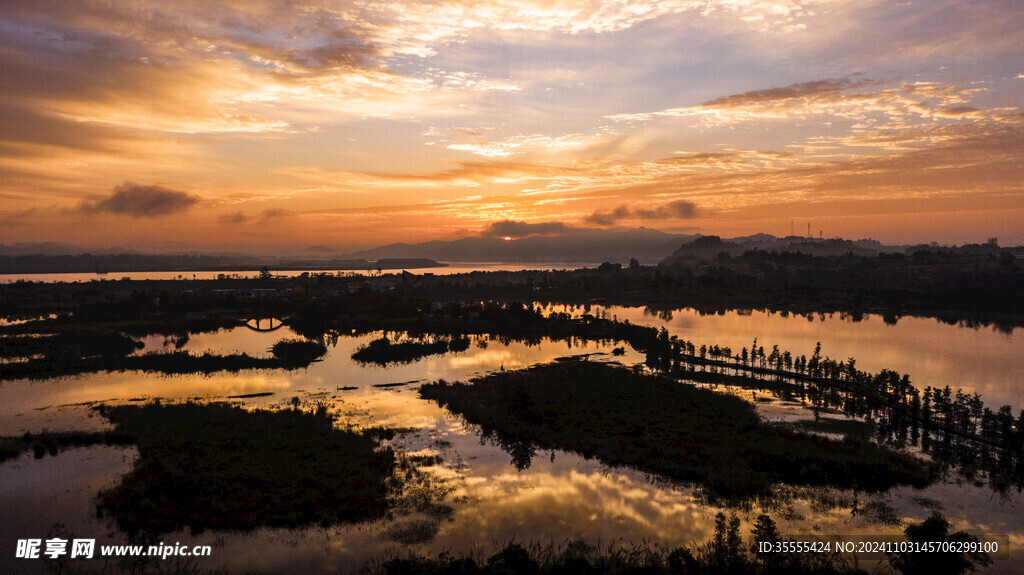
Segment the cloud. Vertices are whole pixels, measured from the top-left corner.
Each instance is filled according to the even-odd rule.
[[[612,115],[607,117],[614,121],[647,122],[660,118],[694,118],[712,125],[756,121],[791,121],[810,117],[848,120],[858,122],[882,120],[906,122],[916,119],[921,121],[939,117],[958,119],[982,119],[989,113],[965,105],[980,89],[926,82],[903,83],[896,87],[877,89],[881,82],[864,79],[839,78],[812,81],[730,95],[696,104],[651,112]]]
[[[199,198],[185,192],[170,189],[156,185],[141,185],[130,181],[126,181],[120,185],[116,186],[109,197],[91,202],[85,201],[79,206],[82,211],[93,213],[103,212],[130,216],[135,218],[146,217],[157,217],[184,211],[200,202]]]
[[[598,143],[606,138],[603,134],[586,135],[582,134],[574,134],[558,136],[549,136],[541,134],[533,134],[513,137],[501,141],[478,143],[461,143],[449,144],[447,148],[453,150],[467,151],[479,156],[502,158],[512,155],[535,151],[557,152],[582,148]]]
[[[519,238],[534,235],[555,235],[565,233],[575,229],[563,223],[559,222],[530,223],[523,221],[502,220],[490,224],[482,234],[486,237],[510,237]]]
[[[265,222],[274,219],[290,217],[296,214],[293,211],[280,208],[272,208],[264,210],[260,213],[260,221]]]
[[[0,212],[0,225],[7,227],[21,226],[25,226],[29,224],[29,219],[35,217],[39,212],[39,208],[29,208],[24,210],[9,212]]]
[[[236,213],[224,214],[218,218],[218,222],[224,224],[240,224],[248,222],[248,217],[244,213],[240,212],[234,212]]]
[[[264,209],[255,216],[239,211],[220,215],[216,220],[221,224],[229,225],[254,223],[257,224],[265,224],[275,219],[288,218],[297,214],[292,211],[279,208]]]
[[[497,161],[486,161],[482,162],[458,162],[454,168],[432,172],[403,173],[389,172],[353,172],[329,171],[310,166],[300,168],[282,169],[281,172],[309,181],[333,184],[343,183],[355,186],[377,187],[386,186],[406,189],[412,186],[437,187],[448,186],[478,187],[484,184],[497,184],[535,180],[544,180],[567,174],[578,172],[575,168],[532,163]]]
[[[856,81],[846,78],[819,80],[799,83],[781,87],[750,91],[744,93],[722,97],[700,104],[705,107],[743,107],[757,104],[761,104],[796,101],[804,104],[818,100],[832,100],[839,96],[844,90],[869,85],[868,81]]]
[[[604,226],[612,225],[621,220],[638,220],[691,219],[698,216],[700,211],[694,203],[686,200],[677,200],[652,209],[642,209],[634,208],[624,205],[618,207],[613,210],[605,212],[595,212],[585,218],[587,222]]]

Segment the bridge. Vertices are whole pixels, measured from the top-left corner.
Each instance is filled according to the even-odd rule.
[[[286,324],[283,321],[277,318],[253,318],[244,322],[245,327],[258,332],[270,332],[278,330]]]

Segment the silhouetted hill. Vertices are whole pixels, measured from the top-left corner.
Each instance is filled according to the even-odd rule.
[[[673,265],[677,263],[711,261],[724,254],[734,257],[752,251],[758,251],[782,253],[797,253],[814,256],[840,256],[844,255],[867,256],[876,256],[880,253],[903,253],[906,248],[902,246],[886,246],[874,240],[814,239],[798,236],[789,236],[781,238],[765,234],[758,234],[751,236],[723,240],[717,236],[702,236],[682,245],[663,261],[663,265]]]
[[[0,255],[4,256],[41,255],[71,255],[84,253],[88,251],[76,245],[63,243],[51,242],[36,242],[34,243],[18,243],[10,245],[0,244]]]
[[[398,243],[349,254],[344,257],[372,259],[403,257],[417,257],[456,262],[556,262],[571,261],[591,263],[608,261],[626,263],[634,257],[643,263],[657,263],[677,249],[681,243],[691,240],[697,236],[667,233],[650,229],[639,228],[630,230],[601,230],[579,229],[558,235],[545,236],[537,235],[511,240],[493,237],[469,237],[451,241],[433,241],[415,244]]]

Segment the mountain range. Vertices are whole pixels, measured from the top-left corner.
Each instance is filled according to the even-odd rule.
[[[482,262],[545,263],[565,262],[590,263],[612,262],[627,263],[632,257],[644,264],[658,263],[685,243],[696,239],[696,235],[676,234],[643,228],[623,230],[576,229],[555,235],[535,235],[512,239],[500,237],[469,237],[448,241],[433,241],[415,244],[397,243],[347,254],[342,257],[374,260],[384,258],[409,257],[426,258],[450,262]]]

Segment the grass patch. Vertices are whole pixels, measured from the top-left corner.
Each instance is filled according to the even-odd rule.
[[[251,530],[261,526],[290,527],[355,522],[383,517],[388,509],[389,486],[396,458],[390,449],[381,450],[374,436],[334,428],[334,417],[322,406],[311,412],[292,409],[277,411],[250,411],[224,404],[182,404],[171,405],[155,404],[101,408],[102,413],[116,425],[115,431],[131,437],[138,447],[139,458],[133,470],[115,487],[100,494],[97,508],[114,519],[120,529],[130,534],[157,535],[188,527],[195,532],[207,529]]]
[[[195,355],[185,351],[146,354],[139,356],[128,355],[144,345],[121,333],[94,331],[72,331],[40,336],[13,336],[0,338],[0,357],[26,357],[27,361],[0,364],[0,379],[43,379],[106,371],[145,371],[169,374],[210,373],[221,371],[238,371],[244,369],[295,369],[309,366],[326,354],[327,348],[322,342],[299,339],[285,339],[277,342],[271,349],[273,356],[268,358],[254,357],[244,353],[221,355],[207,353]]]
[[[795,429],[823,433],[829,433],[841,435],[852,438],[865,439],[869,439],[874,435],[875,429],[875,425],[869,422],[853,419],[820,418],[813,420],[803,420],[795,422],[792,425]]]
[[[354,360],[364,363],[373,363],[381,366],[385,366],[391,363],[410,363],[431,355],[441,355],[451,352],[459,352],[467,350],[471,342],[468,338],[458,337],[441,339],[431,342],[408,341],[402,342],[392,342],[386,336],[372,341],[355,352],[352,356]]]
[[[144,345],[130,337],[117,332],[89,330],[79,330],[43,335],[16,335],[0,338],[0,358],[30,358],[39,355],[56,358],[103,357],[121,357],[129,355]]]
[[[925,486],[932,475],[920,460],[884,449],[870,442],[853,440],[836,441],[762,423],[751,405],[738,398],[682,384],[667,378],[638,374],[628,369],[595,362],[560,362],[517,371],[496,373],[472,380],[472,384],[439,382],[422,385],[420,394],[481,427],[482,433],[512,455],[514,465],[521,469],[528,467],[537,450],[562,449],[597,458],[609,465],[623,465],[671,479],[697,483],[712,497],[739,498],[768,494],[775,483],[852,488],[879,491],[903,484]]]
[[[115,431],[99,432],[43,432],[34,434],[28,432],[19,437],[0,437],[0,462],[20,456],[23,452],[31,450],[37,460],[47,455],[56,456],[61,449],[94,445],[127,445],[131,443],[131,438],[124,434]]]
[[[277,342],[272,346],[271,351],[275,358],[287,365],[305,366],[320,359],[327,352],[327,348],[322,342],[302,339],[284,339]]]
[[[195,355],[185,351],[153,353],[140,356],[116,357],[70,357],[59,358],[47,357],[16,363],[0,364],[0,379],[10,380],[23,378],[32,379],[44,379],[99,372],[134,371],[153,372],[172,375],[200,373],[204,374],[224,371],[235,372],[247,369],[296,369],[308,366],[312,361],[300,362],[292,358],[285,360],[275,357],[268,358],[254,357],[244,353],[222,355],[207,353]]]

